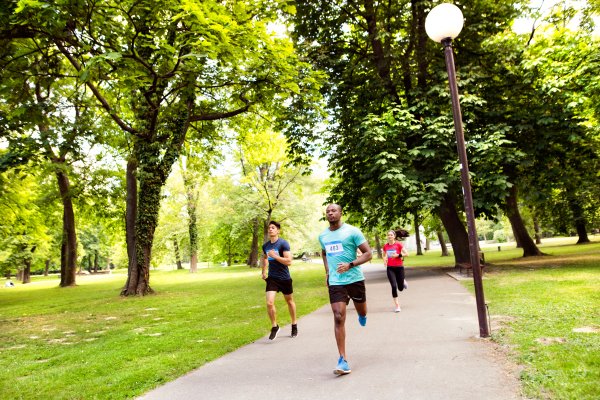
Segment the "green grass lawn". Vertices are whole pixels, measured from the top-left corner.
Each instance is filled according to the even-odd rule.
[[[260,270],[243,267],[200,269],[198,274],[189,274],[187,270],[151,272],[151,285],[160,294],[141,298],[124,298],[117,296],[126,279],[124,274],[103,275],[78,277],[78,287],[58,289],[57,282],[41,276],[33,277],[31,284],[0,290],[0,397],[14,399],[119,399],[137,396],[267,334],[270,328],[264,297],[264,282],[260,276]],[[291,268],[296,289],[295,298],[299,317],[309,313],[328,302],[322,264],[309,264],[295,262]],[[277,303],[279,325],[289,324],[290,318],[283,297],[278,294]]]
[[[600,399],[600,332],[593,333],[577,332],[572,330],[586,327],[600,330],[600,242],[596,239],[593,244],[565,246],[569,240],[546,243],[542,250],[551,256],[512,260],[486,256],[486,260],[495,260],[488,266],[484,286],[486,299],[489,303],[490,313],[501,328],[493,333],[493,338],[508,350],[509,358],[522,366],[521,379],[524,394],[529,397],[544,399]],[[473,292],[472,282],[465,282],[466,286]]]
[[[0,397],[15,399],[120,399],[139,395],[267,334],[270,327],[264,300],[264,286],[259,270],[242,267],[214,267],[190,275],[187,270],[174,271],[164,270],[151,271],[151,285],[160,294],[141,298],[120,298],[118,294],[126,279],[124,270],[114,271],[113,275],[78,276],[78,288],[57,288],[57,277],[33,276],[31,284],[0,290]],[[525,394],[530,397],[564,399],[600,399],[600,333],[576,333],[572,329],[584,327],[600,327],[600,239],[596,237],[593,244],[575,246],[576,238],[547,238],[541,248],[550,256],[521,259],[522,251],[509,244],[497,252],[497,245],[483,248],[488,264],[484,286],[491,314],[503,316],[504,326],[494,333],[494,339],[509,349],[509,357],[524,368],[521,377]],[[295,297],[300,317],[327,303],[327,292],[323,284],[323,265],[318,263],[310,264],[294,262],[292,273],[296,288]],[[406,261],[406,266],[443,269],[454,265],[453,257],[440,257],[440,251],[431,251],[422,257],[412,254]],[[287,308],[280,294],[277,299],[279,325],[290,323]]]

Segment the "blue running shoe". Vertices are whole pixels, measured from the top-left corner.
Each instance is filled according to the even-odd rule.
[[[342,355],[339,359],[337,367],[334,368],[333,373],[338,375],[347,374],[351,372],[351,371],[348,364],[343,358],[343,356]]]
[[[367,321],[367,317],[365,315],[364,317],[359,315],[358,319],[361,326],[365,326]]]
[[[406,280],[404,280],[404,289],[407,289],[408,286]]]

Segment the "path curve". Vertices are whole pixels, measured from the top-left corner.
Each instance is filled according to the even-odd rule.
[[[408,290],[400,293],[401,313],[394,313],[390,287],[382,264],[370,264],[364,267],[367,287],[368,321],[366,327],[359,326],[353,305],[349,307],[346,325],[347,333],[347,359],[353,373],[343,376],[336,376],[331,372],[338,358],[333,329],[333,317],[329,304],[298,320],[299,336],[293,339],[289,337],[290,326],[283,327],[277,339],[272,342],[265,337],[201,367],[140,397],[144,400],[199,399],[264,399],[273,398],[296,399],[402,399],[500,400],[520,398],[518,381],[504,369],[504,363],[492,353],[491,345],[472,339],[479,332],[474,298],[458,281],[433,271],[406,268]],[[295,300],[301,307],[301,296]]]

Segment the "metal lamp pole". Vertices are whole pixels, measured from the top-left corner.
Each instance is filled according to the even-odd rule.
[[[476,231],[473,204],[468,165],[463,129],[452,47],[452,40],[458,36],[463,28],[464,18],[460,9],[452,3],[445,3],[435,6],[426,17],[425,27],[427,34],[431,39],[444,45],[445,51],[445,58],[452,104],[458,153],[460,165],[462,186],[468,229],[468,233],[478,316],[480,332],[480,337],[489,337],[489,331],[486,319],[486,311],[482,279],[482,274],[479,259],[479,252],[478,239]]]
[[[445,51],[445,56],[452,106],[460,168],[467,223],[472,267],[478,316],[479,321],[480,337],[488,337],[490,333],[486,319],[486,312],[482,279],[482,274],[480,264],[478,238],[476,230],[471,187],[466,149],[463,130],[462,118],[459,100],[452,46],[452,38],[445,38],[440,41],[444,45]]]

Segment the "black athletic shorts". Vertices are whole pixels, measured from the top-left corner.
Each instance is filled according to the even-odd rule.
[[[277,278],[268,277],[266,280],[266,292],[270,291],[281,292],[285,295],[289,295],[293,293],[292,279],[286,280],[277,279]]]
[[[366,290],[364,280],[345,285],[329,285],[329,291],[330,303],[344,302],[349,305],[350,298],[357,303],[362,303],[366,302]]]

